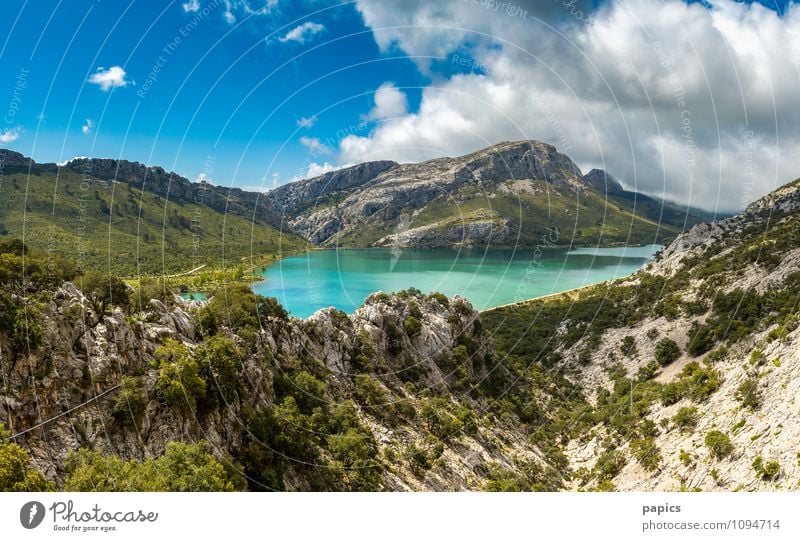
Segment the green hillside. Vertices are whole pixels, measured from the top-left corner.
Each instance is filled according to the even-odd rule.
[[[225,213],[185,199],[169,200],[157,194],[139,189],[133,184],[87,177],[63,167],[57,173],[51,170],[34,168],[31,176],[19,169],[7,170],[0,188],[0,233],[5,236],[22,238],[33,249],[76,258],[82,268],[106,270],[119,275],[182,273],[203,265],[214,267],[231,266],[246,260],[253,263],[267,261],[281,254],[295,252],[307,246],[306,242],[291,234],[284,234],[272,227],[231,212]]]
[[[492,221],[499,231],[507,219],[512,225],[512,232],[504,237],[493,237],[492,245],[531,246],[543,245],[543,236],[556,245],[637,245],[653,243],[665,244],[683,231],[683,217],[670,216],[671,220],[658,221],[650,217],[656,210],[639,202],[634,207],[633,202],[623,198],[609,198],[590,187],[577,191],[571,187],[557,186],[543,180],[529,180],[525,189],[514,192],[504,188],[512,182],[503,183],[489,194],[484,188],[468,186],[461,188],[457,194],[435,199],[426,205],[410,219],[409,228],[431,227],[442,232],[456,230],[470,223]],[[368,246],[385,236],[397,231],[397,224],[377,218],[365,221],[359,229],[345,230],[336,240],[340,245],[355,246]],[[699,222],[695,216],[688,216],[687,221],[689,226]],[[549,232],[555,229],[559,231],[557,238]]]

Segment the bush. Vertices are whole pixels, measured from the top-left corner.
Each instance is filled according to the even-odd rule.
[[[687,431],[693,428],[697,425],[697,408],[692,406],[681,407],[672,419],[674,426],[682,431]]]
[[[311,413],[315,407],[324,406],[327,402],[326,396],[327,388],[327,384],[306,371],[300,371],[294,376],[293,381],[297,392],[293,393],[297,404],[301,411],[307,414]]]
[[[668,338],[662,338],[656,345],[654,353],[656,361],[662,366],[669,364],[676,360],[682,352],[676,342]]]
[[[170,442],[161,457],[140,462],[135,460],[125,461],[115,456],[105,456],[98,452],[86,449],[82,449],[69,456],[66,463],[67,475],[64,487],[65,491],[87,491],[91,492],[112,491],[231,491],[244,489],[244,483],[240,476],[227,468],[209,453],[205,442],[194,444]]]
[[[614,450],[605,450],[598,458],[593,469],[600,481],[610,480],[620,473],[626,462],[624,455],[620,451]]]
[[[640,381],[647,381],[653,378],[657,374],[659,365],[656,361],[651,360],[646,364],[640,367],[637,373],[637,379]]]
[[[756,411],[760,406],[762,402],[762,394],[757,376],[748,376],[739,386],[735,394],[736,399],[742,403],[742,406]]]
[[[200,377],[205,381],[206,395],[203,405],[209,408],[219,407],[235,401],[240,390],[240,379],[239,375],[243,367],[243,353],[230,338],[222,335],[217,335],[211,337],[196,350],[196,357]]]
[[[189,414],[196,412],[198,402],[206,397],[206,382],[199,376],[199,368],[194,358],[190,355],[186,346],[172,339],[167,339],[164,345],[158,348],[155,353],[155,357],[160,365],[159,374],[155,384],[157,394],[165,400],[168,405],[176,407],[184,413]]]
[[[717,430],[709,431],[705,438],[705,444],[709,449],[712,456],[718,459],[724,458],[731,454],[734,448],[727,434]]]
[[[457,434],[463,428],[463,423],[450,412],[451,406],[450,402],[442,398],[434,398],[425,401],[421,409],[421,416],[427,428],[433,435],[442,440],[447,439]]]
[[[46,481],[40,472],[30,466],[30,455],[19,445],[8,441],[11,432],[6,431],[4,425],[0,422],[0,491],[6,492],[10,491],[19,492],[33,492],[44,491],[52,489],[51,485]]]
[[[657,470],[661,461],[661,454],[653,438],[649,437],[634,441],[631,445],[631,451],[633,455],[644,469],[649,472]]]
[[[98,313],[104,313],[109,306],[118,306],[124,309],[128,308],[130,304],[130,297],[128,287],[122,279],[116,276],[105,273],[92,271],[85,274],[80,281],[80,286],[84,294],[91,301],[94,308]]]
[[[127,376],[122,378],[122,387],[117,396],[112,407],[112,413],[116,419],[124,425],[136,427],[140,424],[147,406],[147,396],[145,384],[143,377],[135,377]]]
[[[419,319],[413,316],[410,316],[404,319],[403,326],[406,333],[409,337],[415,337],[421,332],[422,328],[422,324]]]
[[[624,337],[620,346],[620,350],[623,355],[630,357],[636,354],[637,352],[636,342],[633,336],[628,335]]]

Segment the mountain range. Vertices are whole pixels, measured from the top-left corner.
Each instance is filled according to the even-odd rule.
[[[303,320],[289,317],[275,300],[257,296],[244,285],[225,285],[203,303],[168,297],[137,304],[104,294],[105,281],[81,283],[78,272],[65,263],[56,277],[46,272],[47,256],[13,241],[0,243],[2,369],[0,447],[0,488],[19,490],[239,490],[510,490],[673,491],[795,490],[800,486],[798,400],[800,389],[800,181],[795,181],[756,201],[738,215],[694,226],[670,242],[656,259],[631,276],[579,290],[477,313],[465,299],[414,290],[372,294],[352,316],[328,307]],[[608,177],[567,175],[552,184],[574,191]]]
[[[202,304],[177,298],[145,303],[106,303],[102,283],[78,287],[79,277],[65,265],[58,280],[38,272],[33,281],[19,275],[23,255],[32,269],[42,257],[18,243],[1,243],[3,383],[0,395],[5,427],[0,426],[0,479],[5,489],[136,490],[491,490],[685,491],[794,490],[800,487],[798,401],[800,394],[800,180],[759,199],[737,216],[695,226],[673,240],[656,259],[631,276],[579,290],[477,313],[465,299],[412,290],[372,294],[352,316],[328,307],[303,320],[290,317],[274,300],[257,296],[244,286],[226,286]],[[557,182],[582,182],[575,176]]]
[[[284,215],[290,230],[316,245],[351,247],[387,246],[396,247],[438,247],[462,245],[481,245],[534,247],[554,229],[560,232],[556,244],[564,246],[593,244],[610,245],[660,243],[672,238],[689,226],[715,218],[712,213],[676,205],[626,190],[610,175],[596,169],[584,175],[573,161],[550,145],[536,141],[504,142],[458,158],[441,158],[413,164],[400,164],[385,161],[361,164],[276,188],[266,196],[275,211]]]
[[[77,255],[84,267],[102,268],[126,276],[142,273],[179,273],[203,265],[215,267],[262,261],[313,247],[432,247],[476,245],[535,247],[546,237],[557,246],[665,243],[687,227],[713,218],[714,214],[673,204],[624,189],[613,177],[598,169],[583,175],[575,163],[552,146],[535,141],[502,143],[459,158],[442,158],[415,164],[399,164],[390,161],[368,162],[284,185],[265,194],[192,181],[175,173],[125,160],[77,158],[60,165],[50,163],[40,164],[13,151],[0,150],[4,183],[0,187],[0,234],[23,238],[31,248]]]

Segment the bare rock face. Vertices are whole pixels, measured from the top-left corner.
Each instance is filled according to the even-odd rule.
[[[613,177],[603,170],[598,169],[594,169],[582,177],[583,183],[596,189],[601,193],[615,193],[623,191],[622,185]]]
[[[506,181],[534,179],[547,181],[557,186],[579,189],[585,186],[580,170],[570,158],[558,152],[553,146],[536,141],[523,141],[498,144],[475,153],[455,158],[440,158],[420,163],[389,166],[389,162],[378,162],[359,166],[313,179],[290,184],[269,193],[273,206],[300,213],[289,221],[290,229],[317,245],[334,245],[341,234],[358,235],[360,230],[368,228],[390,232],[401,229],[402,217],[421,210],[434,201],[448,201],[465,188],[493,188]],[[372,244],[383,246],[443,246],[455,243],[484,242],[488,238],[487,227],[502,230],[504,218],[499,216],[501,224],[478,223],[468,231],[457,231],[457,227],[432,228],[411,232],[387,235]],[[333,203],[322,201],[326,193],[336,197]],[[359,182],[353,177],[369,179]]]
[[[277,213],[291,217],[305,206],[309,204],[313,205],[317,199],[357,188],[373,180],[377,176],[398,164],[389,160],[363,163],[350,167],[323,174],[317,177],[290,183],[271,190],[266,197]]]

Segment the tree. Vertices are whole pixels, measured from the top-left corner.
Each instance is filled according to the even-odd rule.
[[[207,389],[205,380],[200,377],[198,364],[190,354],[187,347],[183,344],[172,339],[167,339],[164,345],[156,349],[155,356],[160,365],[159,375],[155,385],[156,391],[169,405],[177,407],[184,413],[190,414],[196,411],[198,401],[205,398]]]
[[[106,307],[115,305],[127,310],[130,304],[130,300],[128,287],[121,278],[107,274],[94,271],[90,271],[85,274],[81,281],[81,288],[97,312],[102,314],[106,312]]]
[[[196,351],[196,358],[200,377],[205,381],[206,397],[204,404],[209,408],[214,408],[234,401],[240,389],[239,376],[243,366],[243,353],[230,338],[222,335],[218,335],[208,338]]]
[[[673,362],[680,356],[681,351],[676,342],[668,338],[663,338],[656,345],[654,353],[656,359],[660,365],[664,366]]]
[[[244,483],[240,476],[226,467],[212,455],[208,451],[207,443],[186,444],[178,442],[170,442],[161,457],[140,462],[135,460],[126,461],[116,456],[105,456],[98,452],[83,448],[69,456],[66,462],[67,475],[64,487],[68,491],[87,491],[91,492],[106,491],[232,491],[244,489]]]
[[[11,433],[5,430],[4,424],[0,423],[0,491],[13,491],[17,492],[26,491],[44,491],[53,489],[51,484],[46,481],[40,472],[30,466],[31,459],[27,452],[19,445],[8,440]]]
[[[112,407],[112,414],[124,425],[137,427],[139,425],[147,407],[147,396],[144,378],[140,377],[135,377],[127,376],[122,378],[122,387],[117,396]]]

